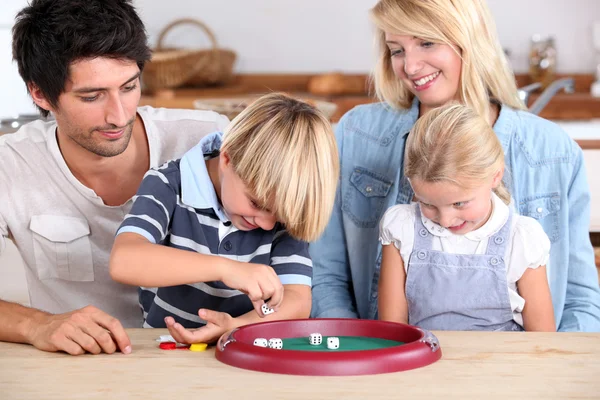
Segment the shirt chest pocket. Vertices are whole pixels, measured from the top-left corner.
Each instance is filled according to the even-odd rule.
[[[559,237],[559,214],[561,207],[560,197],[558,193],[551,193],[549,194],[533,196],[526,198],[519,203],[519,211],[521,215],[532,217],[540,223],[552,243],[556,242]]]
[[[60,279],[70,281],[94,281],[94,275],[91,246],[89,238],[90,231],[88,223],[85,219],[75,217],[44,215],[32,216],[30,223],[30,230],[32,231],[35,261],[39,279]]]
[[[355,168],[350,177],[350,184],[347,189],[345,194],[342,208],[351,219],[359,226],[369,228],[376,227],[385,209],[386,198],[393,183],[380,175],[362,168]]]

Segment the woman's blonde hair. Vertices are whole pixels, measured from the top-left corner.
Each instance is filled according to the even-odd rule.
[[[518,94],[515,79],[498,39],[493,18],[484,0],[380,0],[371,11],[371,17],[376,27],[376,38],[378,49],[378,60],[372,75],[377,96],[381,100],[396,108],[406,109],[410,107],[414,96],[393,73],[391,54],[385,39],[385,34],[407,35],[434,42],[451,46],[462,59],[461,78],[461,86],[458,93],[460,101],[474,109],[481,115],[488,118],[491,99],[517,109],[526,109]]]
[[[479,186],[483,182],[493,178],[496,173],[504,170],[504,156],[503,149],[496,135],[486,119],[477,114],[474,110],[464,105],[456,103],[452,103],[429,111],[419,118],[408,136],[404,161],[405,176],[410,179],[416,179],[427,182],[449,182],[466,189],[472,189]],[[508,205],[510,202],[510,194],[502,181],[493,191]]]
[[[301,240],[310,241],[317,239],[324,230],[329,220],[335,198],[335,192],[339,174],[339,166],[337,146],[330,122],[321,112],[311,105],[281,93],[273,93],[261,97],[251,104],[234,119],[225,131],[221,151],[229,155],[233,169],[259,204],[273,211],[278,221],[284,224],[290,235]]]

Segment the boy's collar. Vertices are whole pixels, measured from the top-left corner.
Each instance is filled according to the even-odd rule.
[[[210,157],[218,153],[222,143],[222,132],[215,132],[206,136],[195,146],[184,154],[180,162],[181,188],[181,201],[184,205],[192,207],[196,209],[213,209],[215,213],[223,223],[230,221],[219,201],[213,184],[208,173],[205,160],[206,155]]]

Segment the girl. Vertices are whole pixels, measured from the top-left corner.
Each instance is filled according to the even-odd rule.
[[[336,202],[329,224],[321,238],[310,246],[314,267],[311,316],[316,317],[377,318],[378,286],[382,249],[377,239],[379,222],[385,210],[393,205],[410,203],[415,194],[404,175],[403,158],[408,133],[419,117],[429,110],[456,101],[473,109],[492,127],[503,148],[507,171],[511,177],[511,191],[517,213],[537,219],[552,243],[548,265],[550,286],[558,329],[562,331],[600,331],[600,293],[589,234],[590,198],[582,151],[556,124],[528,113],[518,97],[515,81],[498,40],[493,21],[484,0],[380,0],[371,11],[378,44],[378,57],[373,75],[375,88],[382,103],[362,105],[348,112],[338,123],[336,130],[341,166]]]
[[[502,147],[487,121],[466,106],[451,104],[430,111],[417,122],[409,135],[404,161],[405,173],[415,193],[415,203],[392,206],[385,214],[381,223],[380,238],[383,248],[379,289],[379,319],[408,323],[432,330],[508,330],[555,331],[555,324],[545,265],[549,257],[550,242],[539,223],[532,218],[515,214],[510,206],[510,196],[502,182],[504,163]]]

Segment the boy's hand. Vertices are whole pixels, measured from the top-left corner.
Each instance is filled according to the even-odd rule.
[[[259,316],[264,317],[261,306],[268,300],[268,307],[277,311],[283,300],[284,288],[279,278],[272,267],[263,264],[245,263],[236,261],[232,261],[229,268],[225,269],[221,281],[231,288],[239,290],[248,295],[253,304],[255,309]]]
[[[110,354],[119,349],[125,354],[131,353],[131,345],[129,337],[118,320],[93,306],[89,306],[67,313],[38,317],[36,322],[29,335],[29,342],[38,349],[46,351],[63,351],[72,355],[80,355],[88,352],[93,354],[106,353]]]
[[[205,309],[199,309],[198,316],[207,322],[205,326],[195,329],[187,329],[177,322],[170,316],[165,318],[166,325],[171,335],[177,342],[186,344],[203,343],[212,343],[217,341],[222,334],[233,328],[233,317],[226,313]]]

